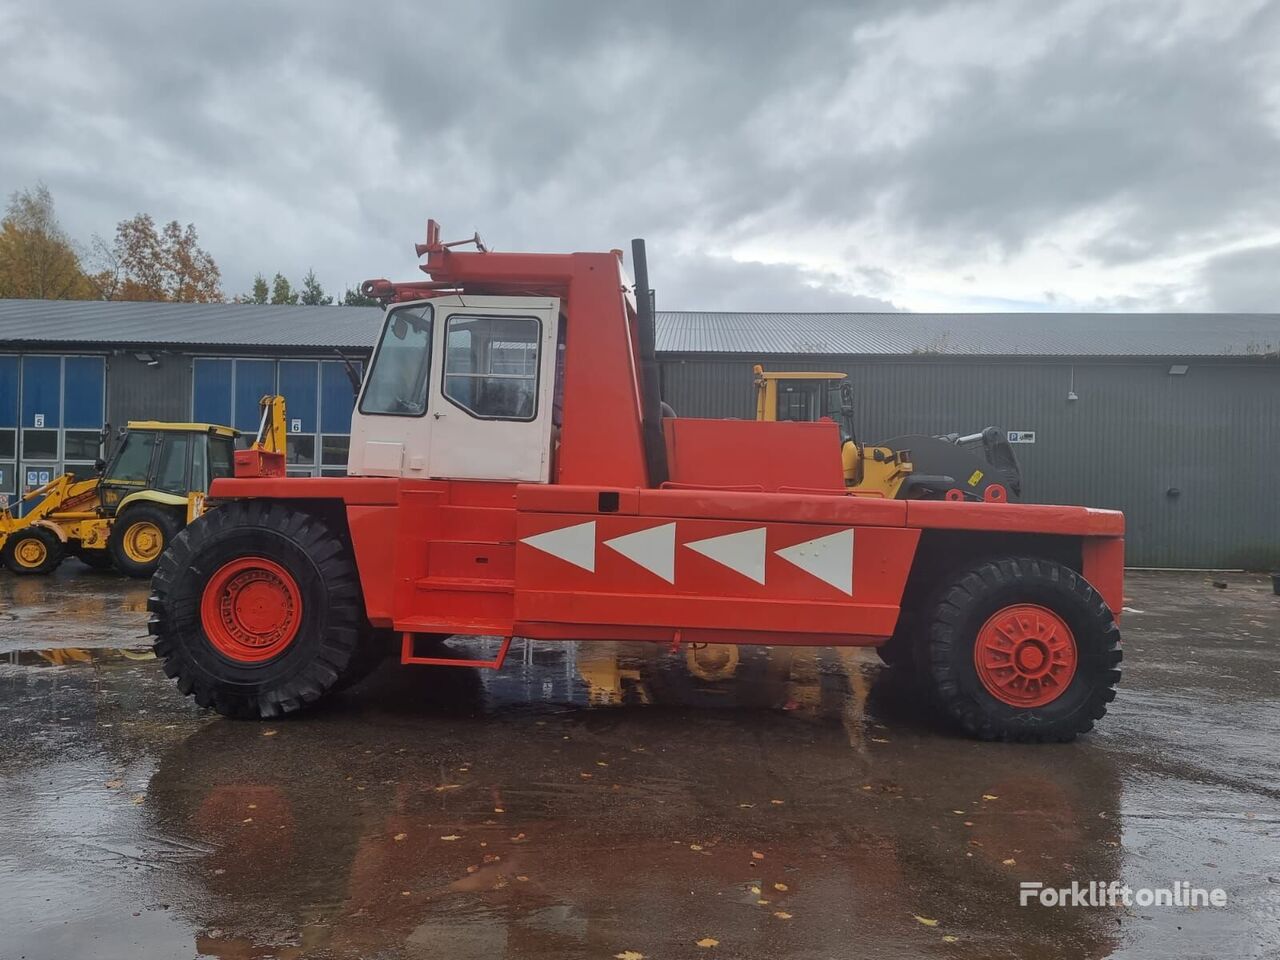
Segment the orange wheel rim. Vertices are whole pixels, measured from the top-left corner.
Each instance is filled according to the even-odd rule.
[[[1017,604],[1002,608],[989,618],[978,633],[974,649],[975,668],[983,687],[996,699],[1011,706],[1029,708],[1043,706],[1057,699],[1071,683],[1077,668],[1078,655],[1074,635],[1064,620],[1051,610],[1035,604]]]
[[[201,602],[201,618],[205,634],[214,648],[229,659],[244,663],[262,663],[282,653],[296,638],[302,618],[302,603],[300,591],[294,577],[280,565],[264,558],[245,557],[229,562],[215,572],[206,585]]]

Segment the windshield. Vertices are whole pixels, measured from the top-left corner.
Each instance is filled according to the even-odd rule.
[[[124,439],[121,447],[104,479],[113,482],[142,486],[148,482],[152,457],[159,440],[158,434],[152,432],[129,432]]]
[[[430,305],[413,306],[390,311],[377,349],[360,404],[360,413],[405,416],[420,416],[426,411],[427,393],[431,356],[432,310]]]

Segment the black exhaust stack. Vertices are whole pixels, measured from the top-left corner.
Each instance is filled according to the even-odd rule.
[[[648,478],[650,487],[658,487],[670,478],[662,422],[662,407],[659,370],[656,359],[656,340],[654,298],[649,283],[644,239],[632,239],[632,251],[639,340],[643,437]]]

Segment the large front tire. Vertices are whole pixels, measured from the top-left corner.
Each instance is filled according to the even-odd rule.
[[[0,559],[9,570],[18,575],[41,575],[50,573],[58,567],[65,555],[64,545],[54,532],[45,527],[31,526],[9,535],[0,554]]]
[[[349,668],[365,622],[358,576],[348,543],[318,517],[280,503],[245,501],[218,507],[180,533],[163,556],[155,576],[149,605],[155,653],[182,693],[226,716],[252,719],[276,717],[295,712],[326,695]]]
[[[107,549],[113,565],[121,572],[135,579],[150,579],[157,570],[163,552],[176,537],[183,524],[175,509],[150,502],[143,502],[128,506],[113,521]]]
[[[982,562],[948,580],[936,591],[918,640],[917,658],[938,706],[968,734],[985,740],[1068,741],[1089,730],[1104,715],[1120,679],[1119,629],[1109,608],[1092,586],[1076,572],[1056,562],[1036,558],[1014,557]]]

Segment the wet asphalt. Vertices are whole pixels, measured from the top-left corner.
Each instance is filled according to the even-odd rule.
[[[690,655],[648,645],[515,643],[502,672],[390,665],[313,713],[266,725],[229,721],[201,712],[165,679],[145,640],[145,585],[68,564],[48,579],[21,579],[0,572],[0,958],[349,958],[974,957],[1253,957],[1280,953],[1280,602],[1264,578],[1231,574],[1222,590],[1200,574],[1132,574],[1128,583],[1123,690],[1097,731],[1070,745],[1022,746],[970,742],[948,733],[922,707],[918,691],[864,651],[708,648]],[[1020,880],[1063,886],[1075,880],[1159,887],[1182,881],[1227,891],[1227,907],[1019,907]]]

